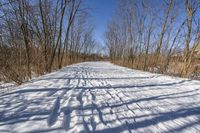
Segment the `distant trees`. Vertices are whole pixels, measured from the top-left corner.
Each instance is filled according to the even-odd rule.
[[[33,74],[39,75],[46,72],[50,72],[54,69],[59,69],[63,66],[72,63],[88,58],[92,52],[95,47],[96,43],[92,35],[93,33],[93,28],[89,21],[89,16],[86,9],[83,6],[83,0],[38,0],[34,1],[24,0],[4,0],[0,2],[0,72],[1,78],[14,81],[20,84],[25,80],[31,78]]]
[[[113,62],[118,63],[133,68],[162,73],[173,74],[182,76],[187,77],[192,74],[194,67],[191,65],[199,62],[193,59],[195,51],[200,44],[199,42],[200,38],[199,31],[200,26],[199,20],[199,16],[197,12],[200,12],[200,2],[197,0],[185,0],[184,2],[179,0],[160,1],[154,5],[148,1],[142,0],[119,0],[117,12],[108,25],[107,30],[105,34],[105,41],[107,46],[109,50],[110,58]]]

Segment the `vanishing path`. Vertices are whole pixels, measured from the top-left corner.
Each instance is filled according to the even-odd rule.
[[[40,77],[30,82],[25,84],[10,92],[0,94],[0,132],[27,133],[56,132],[78,133],[80,132],[91,133],[95,132],[100,133],[115,133],[122,132],[126,133],[137,132],[200,132],[200,81],[195,81],[149,73],[125,68],[106,62],[87,62],[83,63],[75,64],[58,71]]]

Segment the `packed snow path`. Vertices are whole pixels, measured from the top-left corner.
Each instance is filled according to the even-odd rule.
[[[129,69],[112,64],[108,62],[86,62],[69,66],[59,71],[45,75],[23,85],[12,91],[0,94],[0,132],[2,133],[6,132],[21,133],[61,132],[77,133],[82,132],[91,133],[95,132],[100,133],[115,133],[122,132],[126,133],[137,132],[195,132],[200,132],[200,82],[191,80],[172,77],[155,74]]]

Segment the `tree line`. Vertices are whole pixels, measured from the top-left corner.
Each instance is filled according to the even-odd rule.
[[[2,0],[0,3],[0,72],[1,78],[5,80],[11,80],[19,84],[28,79],[32,79],[32,76],[39,75],[49,72],[55,69],[59,69],[66,65],[82,60],[86,60],[95,57],[91,55],[96,47],[96,42],[93,36],[92,37],[94,27],[91,25],[88,10],[84,5],[82,0]]]
[[[200,48],[200,0],[177,0],[157,1],[135,0],[118,0],[118,7],[115,14],[109,23],[107,27],[107,31],[105,33],[105,41],[109,51],[109,55],[112,62],[124,65],[133,68],[149,71],[161,73],[170,74],[176,75],[184,77],[189,77],[191,74],[200,73],[198,65],[200,62],[200,56],[196,54]]]

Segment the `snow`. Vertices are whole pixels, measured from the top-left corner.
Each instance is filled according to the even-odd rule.
[[[142,132],[200,132],[200,81],[179,78],[139,71],[126,68],[115,65],[108,62],[84,62],[66,67],[59,71],[55,72],[39,77],[8,92],[0,93],[0,133],[9,132],[31,133],[52,132],[63,132],[76,133],[81,132],[114,133],[123,132],[121,133]]]
[[[9,91],[11,89],[15,89],[13,88],[17,85],[13,82],[6,82],[0,81],[0,93],[3,93]]]

